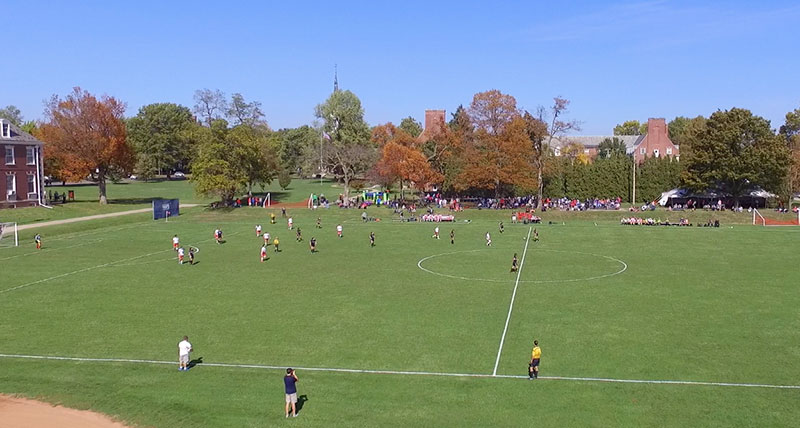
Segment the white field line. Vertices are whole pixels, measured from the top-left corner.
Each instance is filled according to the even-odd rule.
[[[518,287],[520,278],[524,263],[532,229],[530,226],[525,242],[524,250],[521,259],[513,291],[505,324],[501,338],[492,376],[496,376],[506,335]]]
[[[2,294],[42,283],[68,276],[117,264],[131,261],[166,252],[173,251],[171,248],[146,254],[124,259],[89,267],[65,273],[42,279],[23,284],[3,290],[0,290],[0,294]],[[233,232],[228,236],[236,234],[240,232]],[[212,239],[207,239],[199,242],[206,242]]]
[[[198,367],[209,367],[274,370],[283,370],[287,367],[293,367],[298,370],[325,372],[369,374],[430,376],[437,377],[502,378],[507,379],[528,379],[528,376],[518,375],[497,375],[466,373],[384,370],[310,367],[304,367],[292,365],[273,365],[251,364],[217,363],[204,362],[198,364]],[[540,376],[538,380],[550,380],[642,384],[671,385],[711,386],[724,387],[748,387],[782,389],[800,389],[800,385],[786,385],[741,383],[697,381],[663,380],[618,379],[610,378],[582,377],[549,376]],[[177,365],[174,361],[116,358],[98,358],[13,354],[0,354],[0,358],[17,359],[46,360],[105,363],[123,363],[161,365]]]
[[[2,258],[0,258],[0,261],[12,259],[27,256],[39,254],[39,255],[61,250],[73,248],[97,243],[102,241],[105,239],[95,239],[93,240],[85,241],[77,244],[64,247],[52,248],[47,247],[44,251],[38,250],[31,252],[19,254]]]

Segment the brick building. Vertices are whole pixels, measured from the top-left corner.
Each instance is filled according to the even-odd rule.
[[[0,167],[0,208],[9,208],[35,206],[43,202],[44,187],[43,172],[43,143],[4,119],[0,118],[0,153],[4,154]]]
[[[446,120],[446,110],[425,110],[425,121],[423,131],[417,138],[417,141],[423,143],[428,141],[439,132],[441,128],[447,125]]]
[[[665,118],[650,118],[647,122],[647,133],[643,135],[603,136],[568,136],[552,140],[552,148],[557,156],[561,155],[561,150],[570,143],[577,143],[583,145],[584,153],[592,157],[596,156],[598,147],[603,140],[616,138],[622,141],[626,146],[626,151],[629,155],[633,155],[635,160],[640,163],[647,157],[656,157],[669,156],[679,161],[679,147],[672,142],[669,137],[667,124]]]

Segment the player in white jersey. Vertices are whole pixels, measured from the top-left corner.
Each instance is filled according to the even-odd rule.
[[[492,240],[491,242],[491,237],[489,232],[487,232],[485,236],[487,246],[491,246]]]
[[[340,238],[342,238],[343,234],[343,229],[341,224],[338,224],[336,228],[337,232],[337,236]]]
[[[174,235],[173,239],[172,237],[173,249],[174,251],[178,251],[179,245],[179,239],[177,235]]]
[[[262,228],[260,224],[257,224],[255,228],[256,232],[256,236],[261,236],[262,232]]]
[[[440,239],[439,232],[439,228],[437,225],[434,230],[434,233],[433,238],[438,239]]]
[[[182,266],[184,259],[184,250],[181,246],[177,251],[178,251],[178,261]]]

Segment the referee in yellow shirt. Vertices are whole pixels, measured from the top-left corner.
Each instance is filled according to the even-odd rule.
[[[537,379],[538,377],[539,366],[541,354],[541,350],[538,344],[538,340],[534,340],[534,346],[532,350],[532,356],[531,361],[529,365],[529,380]]]

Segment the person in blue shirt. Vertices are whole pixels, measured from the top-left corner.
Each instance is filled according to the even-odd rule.
[[[296,383],[298,379],[293,368],[286,368],[286,374],[283,379],[285,386],[285,417],[289,418],[289,410],[291,407],[292,413],[292,417],[296,417],[297,415],[296,409],[297,395]]]

